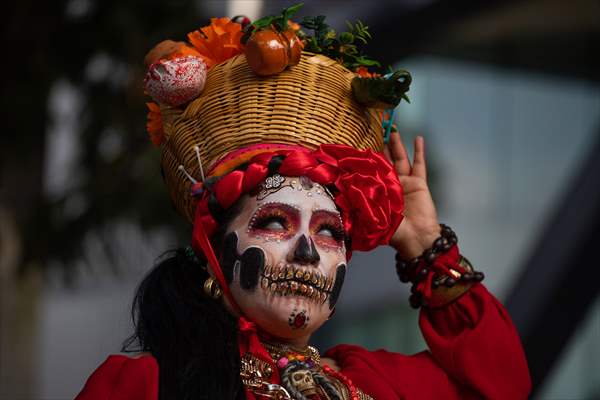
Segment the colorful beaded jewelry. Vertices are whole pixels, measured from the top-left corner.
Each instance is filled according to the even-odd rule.
[[[396,257],[396,270],[401,282],[412,282],[411,291],[409,302],[414,309],[428,303],[432,296],[431,290],[443,286],[450,288],[454,287],[459,282],[469,286],[473,283],[482,281],[485,277],[482,272],[474,271],[470,263],[463,257],[458,254],[457,246],[458,238],[452,229],[446,225],[441,224],[441,236],[435,240],[431,248],[425,250],[421,256],[405,261],[397,252]]]

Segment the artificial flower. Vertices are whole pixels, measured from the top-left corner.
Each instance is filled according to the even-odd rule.
[[[165,142],[165,138],[162,121],[162,117],[159,105],[153,102],[146,103],[148,110],[146,127],[147,131],[154,146],[159,147]]]
[[[242,52],[243,46],[240,41],[243,34],[241,24],[233,22],[228,18],[211,18],[211,24],[188,34],[188,39],[197,51],[200,57],[203,58],[208,68],[220,63]]]
[[[367,71],[369,70],[364,66],[359,66],[355,71],[355,73],[359,76],[363,78],[374,78],[381,77],[381,75],[377,73]]]
[[[352,240],[352,250],[366,251],[374,248],[379,245],[388,243],[403,218],[402,214],[404,207],[402,188],[397,175],[392,166],[380,153],[376,153],[370,150],[360,150],[340,145],[322,145],[314,153],[315,157],[325,163],[337,169],[338,176],[334,183],[339,192],[334,200],[342,212],[345,231],[349,233]]]
[[[169,54],[168,59],[170,60],[183,57],[190,56],[198,57],[203,58],[195,48],[184,43],[181,43],[177,49],[173,52]]]

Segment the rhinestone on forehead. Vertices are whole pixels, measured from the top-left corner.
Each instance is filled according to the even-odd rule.
[[[256,210],[255,213],[259,211],[264,207],[271,204],[283,204],[279,201],[270,201],[262,203],[261,204]],[[285,204],[290,207],[295,208],[293,209],[299,210],[301,209],[300,206],[299,206],[295,204],[290,204],[286,202],[283,203],[284,204]]]
[[[331,192],[324,186],[318,183],[314,182],[313,181],[310,185],[305,181],[309,178],[304,177],[300,177],[300,182],[294,179],[290,180],[290,184],[292,188],[298,191],[305,191],[307,197],[311,197],[315,194],[320,195],[325,194],[333,200],[335,201],[335,198]]]
[[[273,174],[275,175],[270,176],[265,179],[264,186],[265,189],[277,188],[281,186],[281,185],[285,180],[285,178],[278,174]]]

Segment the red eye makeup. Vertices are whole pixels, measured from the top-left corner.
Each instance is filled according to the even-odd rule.
[[[262,236],[266,236],[281,239],[290,239],[299,228],[300,219],[299,210],[291,205],[280,203],[268,203],[259,207],[251,218],[248,229],[249,233]]]
[[[310,223],[310,232],[312,237],[316,244],[327,247],[339,248],[344,244],[345,234],[339,214],[330,211],[322,210],[318,210],[313,213]]]

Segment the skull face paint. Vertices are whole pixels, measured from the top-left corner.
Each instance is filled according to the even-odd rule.
[[[257,287],[260,274],[264,271],[266,257],[262,248],[253,247],[249,247],[240,255],[237,251],[238,238],[236,232],[231,232],[224,238],[223,250],[220,262],[223,273],[228,283],[232,283],[234,272],[239,278],[239,284],[244,290],[252,291]]]
[[[276,190],[262,190],[256,195],[246,195],[241,198],[241,211],[231,222],[226,233],[221,259],[223,271],[227,279],[231,278],[230,287],[233,296],[243,313],[268,333],[278,338],[293,340],[308,337],[327,320],[338,297],[346,268],[343,224],[335,204],[324,188],[317,184],[307,185],[307,178],[285,178],[276,182]],[[296,319],[301,310],[302,317]]]
[[[301,329],[305,328],[307,324],[310,319],[310,317],[306,315],[306,310],[299,311],[295,310],[294,310],[290,316],[288,320],[288,324],[290,325],[291,329]]]

